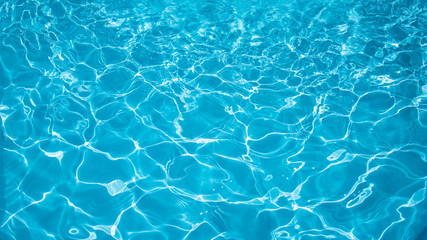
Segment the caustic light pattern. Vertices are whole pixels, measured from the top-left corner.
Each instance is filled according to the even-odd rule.
[[[326,239],[393,240],[427,240],[427,52],[427,3],[422,0],[252,0],[0,0],[0,115],[1,119],[0,176],[0,240],[98,239],[152,240],[173,239],[240,239],[247,240],[285,239],[318,240]]]

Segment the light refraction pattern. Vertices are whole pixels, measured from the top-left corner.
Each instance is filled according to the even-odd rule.
[[[254,239],[299,239],[304,240],[340,239],[427,240],[427,209],[426,200],[427,178],[427,3],[422,0],[289,0],[223,0],[0,0],[0,112],[1,122],[0,195],[0,240],[87,239],[189,239]]]

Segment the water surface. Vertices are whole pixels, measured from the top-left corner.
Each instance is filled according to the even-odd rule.
[[[0,0],[0,109],[2,141],[0,168],[0,239],[60,239],[349,239],[420,240],[426,238],[427,138],[427,83],[426,64],[427,4],[422,0],[345,1],[303,0],[281,1],[209,1],[41,0]]]

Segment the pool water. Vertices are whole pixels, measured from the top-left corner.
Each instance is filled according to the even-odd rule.
[[[422,0],[365,0],[361,1],[289,0],[225,1],[203,0],[1,0],[0,5],[0,110],[1,123],[0,174],[0,240],[87,239],[198,239],[242,239],[246,240],[287,239],[344,239],[427,240],[427,3]]]

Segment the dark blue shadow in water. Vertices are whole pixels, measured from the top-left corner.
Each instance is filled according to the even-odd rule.
[[[426,240],[427,238],[427,227],[425,227],[422,232],[418,234],[418,236],[414,239],[417,240]]]

